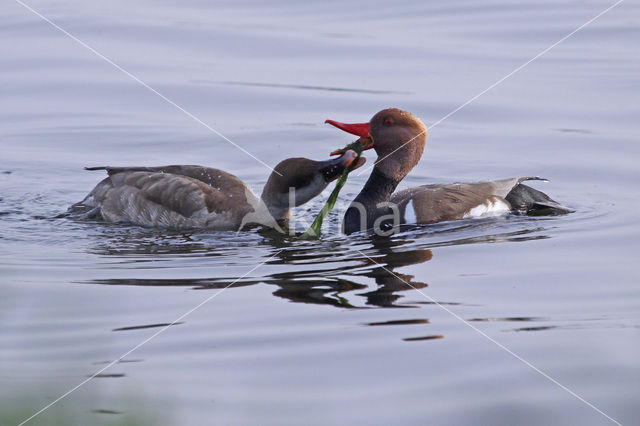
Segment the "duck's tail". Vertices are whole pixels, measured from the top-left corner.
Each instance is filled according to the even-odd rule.
[[[518,184],[511,190],[505,198],[511,205],[514,212],[522,214],[537,215],[556,215],[572,213],[575,211],[558,203],[542,192],[523,184]]]

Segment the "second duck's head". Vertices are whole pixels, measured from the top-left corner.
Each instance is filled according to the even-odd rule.
[[[353,170],[362,166],[366,160],[362,157],[358,158],[355,151],[349,150],[339,157],[321,161],[317,161],[305,158],[291,158],[284,160],[275,166],[263,190],[262,198],[275,218],[283,218],[287,216],[289,208],[299,206],[307,202],[321,193],[331,181],[335,180],[356,160]]]

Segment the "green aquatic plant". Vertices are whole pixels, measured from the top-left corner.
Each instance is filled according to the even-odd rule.
[[[361,155],[365,148],[362,143],[362,139],[359,139],[354,142],[346,146],[343,149],[334,151],[332,154],[343,153],[349,150],[352,150],[356,152],[357,156],[347,168],[345,169],[337,180],[335,187],[324,205],[307,231],[299,237],[303,239],[316,239],[320,237],[323,220],[330,212],[333,208],[337,200],[340,191],[346,182],[349,174],[357,165]]]

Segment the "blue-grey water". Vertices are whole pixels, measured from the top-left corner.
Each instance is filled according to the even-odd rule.
[[[94,53],[14,0],[5,0],[0,11],[0,412],[0,423],[19,423],[207,299],[212,299],[37,416],[27,424],[120,424],[133,418],[144,424],[296,424],[571,425],[637,424],[640,413],[640,278],[638,213],[640,209],[640,5],[626,0],[445,120],[445,116],[608,7],[614,1],[293,2],[123,1],[99,2],[26,0],[26,4],[90,47]],[[352,173],[322,240],[305,242],[262,233],[182,232],[55,218],[103,178],[102,172],[84,172],[83,166],[201,164],[234,172],[259,193],[270,170],[123,72],[127,71],[270,166],[292,155],[321,159],[353,138],[322,123],[327,118],[348,122],[367,121],[378,109],[393,106],[409,110],[431,125],[424,158],[401,185],[538,175],[551,181],[534,185],[577,212],[555,217],[508,217],[425,226],[386,239],[339,235],[340,212],[363,186],[367,174]],[[299,228],[321,208],[328,191],[295,213]]]

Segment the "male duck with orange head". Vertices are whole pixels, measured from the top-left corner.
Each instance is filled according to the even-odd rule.
[[[345,131],[359,136],[365,149],[373,148],[378,155],[370,177],[345,214],[342,230],[348,234],[358,231],[371,230],[388,234],[402,224],[429,224],[444,221],[505,214],[511,212],[522,214],[559,214],[573,212],[554,201],[545,194],[521,183],[528,180],[545,180],[537,177],[521,177],[481,182],[423,185],[393,193],[399,183],[418,163],[425,148],[427,128],[420,119],[408,112],[393,107],[379,112],[367,123],[348,124],[330,120],[326,122]],[[344,153],[340,149],[332,154]]]

